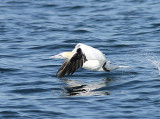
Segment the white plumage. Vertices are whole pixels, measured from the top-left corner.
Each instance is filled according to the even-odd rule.
[[[88,60],[105,60],[106,59],[104,54],[99,50],[87,45],[80,43],[78,43],[75,47],[72,52],[75,53],[76,53],[77,49],[80,48],[85,55]]]
[[[75,54],[78,48],[79,50],[79,47],[82,51],[82,52],[86,57],[87,61],[83,64],[82,68],[89,69],[87,70],[99,71],[103,71],[102,68],[103,65],[106,61],[105,55],[99,50],[87,45],[80,43],[76,45],[72,52]]]
[[[112,65],[111,66],[110,61],[108,61],[103,53],[99,50],[87,45],[80,43],[78,43],[75,47],[72,52],[64,52],[54,56],[51,56],[51,58],[59,58],[66,59],[66,60],[62,65],[58,71],[57,74],[59,78],[62,78],[65,74],[70,75],[71,73],[71,75],[80,67],[81,67],[88,70],[97,71],[104,71],[108,72],[112,70],[114,70],[120,68],[126,68],[129,66],[120,66]]]

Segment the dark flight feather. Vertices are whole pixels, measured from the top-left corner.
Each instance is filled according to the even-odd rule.
[[[78,47],[77,51],[70,60],[66,60],[62,65],[57,72],[58,78],[62,79],[61,78],[64,76],[65,76],[66,73],[68,77],[70,75],[71,75],[79,68],[83,66],[83,65],[87,60],[85,55],[83,54],[81,49],[79,48]]]

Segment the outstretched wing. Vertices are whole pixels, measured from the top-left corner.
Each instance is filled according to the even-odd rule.
[[[83,66],[83,62],[84,64],[87,60],[86,57],[83,53],[81,49],[82,48],[78,48],[76,52],[69,61],[68,58],[62,65],[57,72],[58,78],[60,78],[60,79],[64,76],[65,76],[66,73],[68,75],[66,76],[71,75],[78,69],[78,68]]]

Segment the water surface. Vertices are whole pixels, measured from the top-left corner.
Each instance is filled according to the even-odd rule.
[[[47,0],[43,1],[37,0],[5,0],[0,2],[0,118],[5,119],[26,119],[30,118],[39,119],[62,119],[66,118],[71,119],[94,119],[98,117],[102,119],[111,118],[125,119],[140,118],[156,119],[160,117],[159,109],[160,105],[160,97],[159,93],[160,81],[159,71],[160,67],[160,48],[159,44],[160,32],[160,0],[83,0],[79,1],[61,0]],[[128,65],[132,67],[128,69],[120,69],[109,73],[101,72],[94,72],[81,69],[77,70],[73,76],[66,77],[62,80],[58,79],[55,74],[63,61],[56,59],[49,59],[49,57],[64,51],[71,51],[77,43],[85,43],[101,50],[112,63],[120,65]]]

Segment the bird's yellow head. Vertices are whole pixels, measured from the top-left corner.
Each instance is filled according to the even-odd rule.
[[[62,56],[67,59],[71,59],[74,54],[73,52],[64,52],[60,54],[62,55]]]
[[[54,58],[67,59],[71,59],[74,54],[73,52],[64,52],[60,53],[56,55],[50,57],[50,58]]]

